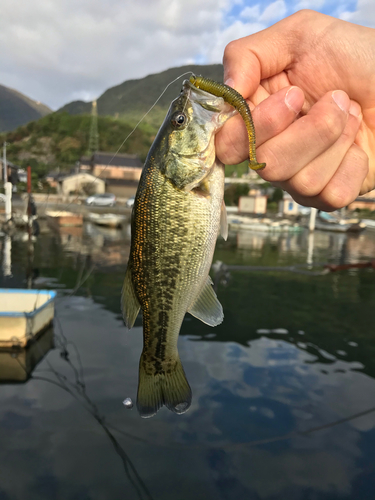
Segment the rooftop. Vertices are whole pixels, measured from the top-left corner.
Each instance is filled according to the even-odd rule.
[[[93,166],[98,165],[108,165],[122,167],[143,168],[143,164],[137,155],[133,154],[121,154],[111,153],[97,152],[91,157],[91,161]]]

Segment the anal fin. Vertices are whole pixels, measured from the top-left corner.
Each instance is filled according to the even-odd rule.
[[[188,310],[189,313],[209,326],[216,326],[222,323],[224,316],[222,306],[220,303],[212,286],[212,281],[209,275],[205,283],[194,302]]]

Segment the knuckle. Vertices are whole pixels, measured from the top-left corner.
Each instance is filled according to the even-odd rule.
[[[342,164],[346,167],[345,169],[347,178],[346,179],[346,183],[349,185],[353,185],[353,183],[360,186],[368,174],[369,170],[369,158],[365,151],[360,147],[357,144],[353,143],[350,147]]]
[[[351,203],[359,194],[359,189],[353,186],[348,183],[342,182],[342,183],[331,186],[323,191],[321,197],[323,202],[332,210],[336,210],[344,207]]]
[[[300,18],[301,21],[303,19],[308,20],[312,19],[316,16],[316,12],[310,9],[305,8],[298,11],[297,10],[296,17]]]
[[[358,120],[350,115],[344,129],[340,137],[340,141],[343,145],[345,144],[348,148],[353,144],[358,132],[359,128],[359,124]]]
[[[322,196],[322,201],[325,207],[326,207],[326,211],[332,211],[340,209],[346,206],[352,202],[357,197],[358,193],[353,194],[350,190],[340,189],[341,190],[336,189],[332,189],[327,193]]]
[[[332,145],[339,137],[343,131],[344,127],[344,124],[339,114],[326,113],[322,119],[316,116],[314,122],[314,126],[321,142],[325,147]]]
[[[227,44],[224,50],[223,60],[224,64],[235,56],[237,52],[237,44],[235,39]]]
[[[304,168],[296,175],[294,179],[291,180],[291,184],[296,191],[302,196],[306,197],[310,197],[318,195],[321,191],[323,187],[317,178],[315,170],[313,169]]]
[[[262,172],[262,178],[269,182],[284,182],[289,180],[288,169],[282,167],[287,164],[283,158],[282,152],[277,150],[273,148],[267,147],[267,151],[260,148],[257,153],[258,161],[266,162],[266,168]]]
[[[272,137],[279,133],[280,122],[278,121],[278,117],[273,113],[263,112],[262,114],[260,108],[254,108],[256,109],[252,112],[253,120],[259,122],[262,127],[258,126],[257,131],[256,139],[258,140],[260,135],[259,131],[261,127],[261,132],[266,131],[268,137]]]
[[[364,171],[367,175],[367,173],[369,169],[369,158],[366,152],[360,147],[355,144],[353,144],[351,148],[356,158],[357,168],[359,168]]]
[[[339,178],[329,184],[326,189],[322,192],[322,200],[333,210],[339,209],[348,205],[360,194],[361,186],[367,175],[369,170],[369,160],[367,155],[364,150],[354,143],[350,148],[344,160],[340,165],[339,172],[341,171]]]

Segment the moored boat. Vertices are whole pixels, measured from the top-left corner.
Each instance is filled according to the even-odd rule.
[[[8,289],[0,289],[0,348],[8,348],[14,346],[25,347],[29,341],[37,336],[42,332],[52,323],[54,316],[54,300],[57,292],[46,290]]]
[[[26,382],[30,377],[34,369],[43,358],[54,346],[54,335],[53,326],[45,330],[42,334],[37,336],[25,347],[21,349],[17,344],[10,347],[0,347],[0,383],[19,383]]]
[[[115,214],[109,213],[102,214],[94,213],[89,213],[86,218],[91,222],[98,225],[103,226],[114,228],[120,227],[125,223],[126,217],[122,215]]]
[[[358,219],[350,219],[342,218],[335,214],[326,212],[320,211],[316,219],[315,224],[315,229],[320,230],[338,232],[342,233],[349,232],[357,233],[363,231],[367,227],[365,222]]]
[[[228,219],[229,230],[241,231],[272,232],[294,232],[299,231],[303,228],[299,224],[288,219],[274,220],[265,217],[263,218],[253,218],[246,216],[230,216],[229,214]]]
[[[54,228],[69,226],[83,226],[83,215],[65,211],[47,211],[46,213],[47,221],[50,226]]]

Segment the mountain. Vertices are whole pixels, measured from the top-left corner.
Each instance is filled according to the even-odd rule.
[[[221,82],[223,81],[223,67],[220,63],[213,65],[191,65],[169,69],[160,73],[149,75],[140,79],[126,81],[105,91],[97,100],[98,114],[104,116],[113,116],[132,123],[136,123],[152,107],[159,97],[161,97],[145,121],[154,125],[160,125],[172,100],[177,97],[181,89],[181,82],[190,76],[186,75],[166,88],[172,82],[181,75],[189,71]],[[74,101],[63,106],[59,111],[65,111],[73,115],[91,112],[92,102]],[[165,89],[165,94],[161,95]]]
[[[182,81],[190,75],[182,77],[168,87],[165,93],[161,95],[168,85],[182,74],[188,71],[222,82],[223,69],[221,65],[212,65],[202,66],[192,65],[167,70],[138,80],[129,80],[104,92],[98,99],[98,115],[99,147],[102,152],[116,152],[127,136],[130,136],[121,147],[120,153],[137,153],[144,160],[157,131],[164,118],[171,101],[179,95]],[[33,169],[40,177],[49,170],[56,168],[67,170],[72,167],[78,159],[88,151],[92,104],[81,101],[69,103],[56,112],[52,112],[47,108],[30,100],[18,93],[4,87],[0,87],[8,92],[7,97],[9,104],[14,101],[20,109],[23,103],[29,103],[30,108],[44,111],[47,116],[37,116],[34,120],[6,133],[0,133],[0,145],[5,140],[8,144],[7,152],[9,160],[20,166],[31,165]],[[153,105],[160,96],[158,102],[144,121],[130,134],[134,126],[139,120]],[[1,105],[4,101],[0,95],[0,120],[3,116]]]
[[[29,98],[17,91],[7,87],[0,85],[0,132],[9,131],[14,129],[31,121],[36,120],[52,112],[50,108],[43,104]]]
[[[65,112],[55,112],[22,126],[13,131],[0,134],[0,145],[4,141],[8,142],[7,151],[7,157],[10,161],[23,168],[30,164],[34,172],[41,175],[52,169],[68,170],[74,166],[77,160],[87,153],[89,138],[91,119],[90,115],[70,115]],[[155,136],[155,131],[150,125],[142,124],[134,131],[126,142],[121,146],[125,138],[129,136],[133,128],[130,124],[112,117],[105,117],[99,116],[98,120],[99,140],[100,150],[104,152],[116,152],[121,145],[120,153],[138,154],[143,162]]]

